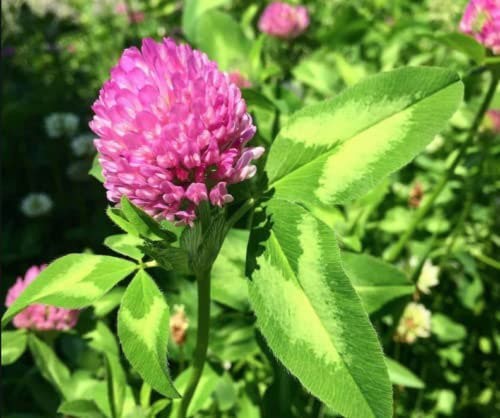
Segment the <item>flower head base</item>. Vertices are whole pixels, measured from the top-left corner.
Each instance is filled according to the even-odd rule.
[[[141,50],[134,47],[125,50],[93,106],[95,115],[89,127],[100,137],[95,142],[103,172],[108,199],[117,203],[123,195],[156,218],[191,225],[196,217],[195,208],[201,201],[208,200],[214,205],[221,206],[234,199],[227,193],[227,185],[248,179],[256,173],[251,161],[260,157],[264,151],[263,147],[251,148],[244,147],[256,131],[239,89],[206,55],[185,45],[177,45],[170,38],[158,43],[150,39],[144,39]]]
[[[500,54],[500,0],[471,0],[466,9],[460,24],[461,31],[474,37],[475,39],[486,47],[491,49],[496,54]]]
[[[426,338],[430,336],[431,320],[431,312],[422,305],[411,301],[406,307],[399,322],[396,333],[396,340],[406,343],[411,344],[415,342],[417,338]]]
[[[27,328],[41,331],[56,330],[67,330],[74,327],[78,321],[79,311],[38,304],[28,307],[14,317],[13,323],[16,328]],[[35,279],[46,266],[46,265],[39,266],[33,266],[27,270],[24,278],[18,277],[15,283],[8,291],[5,303],[7,307],[11,306],[14,302],[31,282]]]
[[[260,31],[269,35],[272,36],[284,39],[292,39],[297,37],[303,33],[307,28],[309,24],[309,16],[306,7],[302,6],[295,6],[281,2],[274,2],[266,7],[259,20],[258,25]]]

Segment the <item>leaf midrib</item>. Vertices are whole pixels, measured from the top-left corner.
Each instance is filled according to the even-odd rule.
[[[303,288],[294,271],[292,267],[288,258],[282,248],[279,241],[274,232],[271,230],[270,238],[276,242],[277,246],[282,257],[286,260],[287,266],[291,273],[294,277],[296,282],[301,288],[303,293],[311,308],[325,332],[328,336],[328,339],[333,349],[338,355],[339,359],[341,360],[344,367],[348,372],[348,375],[354,383],[358,390],[363,396],[362,397],[369,409],[372,413],[373,417],[377,417],[377,415],[370,404],[366,399],[364,390],[360,387],[357,381],[352,374],[352,373],[346,362],[341,354],[337,349],[334,342],[331,337],[329,331],[324,327],[323,323],[314,306],[309,299],[308,295]]]
[[[356,132],[351,136],[339,142],[325,152],[319,155],[311,160],[300,166],[295,167],[294,169],[286,173],[274,180],[269,184],[269,188],[270,188],[286,178],[286,177],[299,170],[315,162],[326,155],[331,154],[338,148],[343,144],[351,140],[357,136],[361,133],[372,128],[377,125],[400,114],[405,111],[409,108],[432,97],[437,94],[454,84],[455,84],[461,81],[457,78],[456,80],[434,91],[430,94],[424,97],[414,101],[409,104],[403,108],[386,116]]]

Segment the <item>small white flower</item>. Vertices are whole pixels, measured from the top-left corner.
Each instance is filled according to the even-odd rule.
[[[224,362],[223,360],[222,366],[224,370],[229,371],[231,369],[232,365],[233,364],[229,361],[225,360]]]
[[[77,115],[70,113],[53,113],[48,116],[44,119],[45,128],[47,135],[51,138],[58,138],[62,136],[71,136],[75,134],[78,128],[79,120]]]
[[[49,195],[42,193],[31,193],[24,198],[21,203],[20,207],[21,211],[25,216],[33,218],[38,217],[44,215],[48,213],[52,210],[53,206],[53,202]]]
[[[70,144],[73,154],[77,157],[89,156],[95,154],[96,150],[93,143],[94,139],[93,135],[89,133],[83,134],[76,136],[78,137],[73,138]]]
[[[414,343],[417,338],[426,338],[430,336],[431,322],[431,312],[422,305],[411,301],[406,307],[399,322],[396,333],[396,339],[399,341],[410,344]]]
[[[434,265],[430,260],[426,260],[423,266],[419,277],[417,283],[417,287],[422,293],[426,294],[430,294],[430,288],[439,285],[439,275],[440,271],[439,267]]]

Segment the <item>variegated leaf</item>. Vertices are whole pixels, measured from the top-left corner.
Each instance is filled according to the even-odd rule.
[[[272,146],[266,166],[270,187],[275,189],[275,197],[301,202],[309,208],[316,206],[328,206],[345,203],[360,196],[376,184],[385,176],[406,164],[433,139],[458,107],[463,93],[463,85],[455,72],[439,68],[414,68],[410,67],[370,77],[332,99],[306,107],[293,115],[280,132]]]
[[[140,270],[129,285],[123,297],[118,316],[118,333],[125,355],[133,367],[150,386],[161,394],[170,398],[177,398],[179,395],[171,381],[167,365],[167,348],[169,328],[169,309],[163,295],[151,277],[145,271]]]
[[[254,231],[254,238],[259,237],[259,233],[268,235],[267,240],[261,244],[265,250],[257,257],[249,288],[250,300],[257,317],[257,323],[272,350],[278,358],[301,382],[309,391],[337,412],[351,418],[390,417],[392,413],[390,384],[380,345],[359,298],[342,268],[339,250],[332,229],[297,204],[272,198],[267,207],[270,224]]]
[[[23,292],[9,308],[2,318],[2,326],[6,325],[15,315],[31,304],[38,303],[73,309],[86,307],[109,291],[117,283],[137,268],[134,263],[123,259],[113,257],[88,254],[70,254],[56,260],[47,267]]]

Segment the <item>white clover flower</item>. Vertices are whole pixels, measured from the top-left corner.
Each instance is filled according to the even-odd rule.
[[[62,136],[71,136],[75,134],[78,128],[79,120],[77,115],[70,113],[53,113],[45,118],[44,122],[45,128],[47,135],[51,138],[58,138]]]
[[[94,139],[94,135],[89,133],[85,133],[87,134],[83,134],[76,136],[78,137],[73,138],[70,144],[73,154],[77,157],[89,156],[93,155],[96,151],[93,143]]]
[[[32,218],[38,217],[47,214],[52,210],[53,206],[53,202],[49,195],[42,193],[31,193],[24,198],[21,203],[20,208],[21,212],[26,216]]]
[[[426,260],[423,266],[419,277],[417,283],[417,287],[422,293],[426,294],[430,294],[430,288],[439,285],[439,275],[440,271],[439,267],[433,264],[430,260]]]
[[[410,344],[414,343],[417,338],[426,338],[430,336],[431,322],[431,312],[422,305],[411,301],[406,307],[400,320],[396,332],[396,339],[401,342]]]

